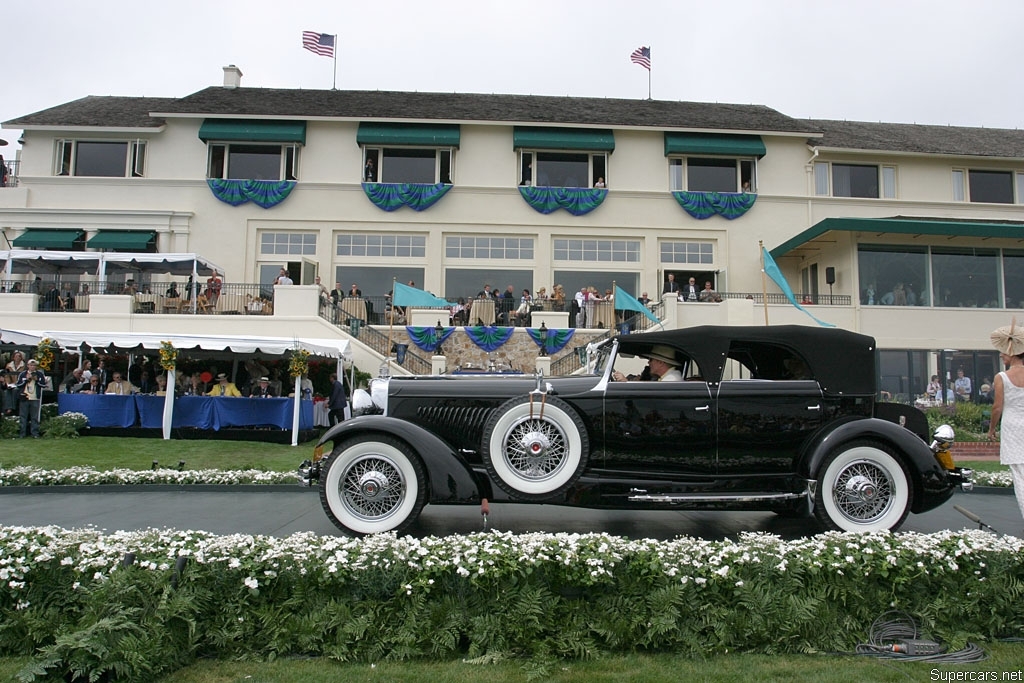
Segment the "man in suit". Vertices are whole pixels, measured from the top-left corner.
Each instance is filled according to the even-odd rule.
[[[224,373],[217,374],[217,382],[206,395],[211,396],[241,397],[241,393],[234,383],[228,381],[228,376]]]
[[[684,301],[691,302],[695,302],[699,300],[700,291],[697,285],[694,277],[690,277],[688,283],[684,285],[680,293],[679,298]]]
[[[122,380],[122,376],[120,372],[115,371],[113,374],[113,380],[107,385],[105,393],[109,395],[128,395],[135,393],[133,385],[130,382]]]
[[[679,284],[676,282],[674,273],[669,273],[665,284],[663,289],[663,293],[678,293],[679,289]]]
[[[252,393],[252,397],[257,398],[270,398],[275,397],[274,392],[269,383],[269,377],[265,376],[261,376],[257,386]]]
[[[346,296],[351,297],[357,298],[361,298],[362,294],[361,289],[358,288],[357,284],[353,283],[351,287]]]
[[[23,438],[30,434],[34,438],[39,438],[39,427],[42,393],[46,384],[46,378],[44,373],[38,369],[38,362],[34,359],[29,359],[26,365],[26,369],[19,373],[15,385],[16,393],[20,397],[19,406],[19,437]]]
[[[336,373],[330,374],[331,390],[328,403],[329,415],[329,419],[332,426],[337,424],[345,419],[344,411],[346,404],[346,391],[343,381],[338,380]]]

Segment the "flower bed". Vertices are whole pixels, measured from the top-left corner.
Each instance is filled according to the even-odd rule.
[[[0,486],[106,485],[177,484],[181,485],[284,484],[297,484],[299,480],[297,472],[283,472],[254,470],[178,470],[162,468],[150,470],[135,470],[125,469],[99,470],[92,467],[74,467],[61,470],[50,470],[29,466],[19,466],[8,468],[0,468]]]
[[[375,661],[387,658],[512,656],[582,658],[613,651],[668,650],[700,657],[732,650],[769,653],[853,650],[879,615],[894,608],[915,616],[925,631],[957,648],[969,640],[1019,634],[1024,625],[1019,593],[1024,582],[1024,540],[981,532],[826,534],[789,542],[768,534],[742,534],[738,540],[630,540],[603,534],[513,534],[496,532],[426,539],[385,535],[359,539],[298,534],[285,538],[164,530],[107,534],[97,530],[0,527],[0,654],[37,656],[28,670],[61,676],[73,672],[149,681],[200,656],[232,658],[318,655],[345,661]]]

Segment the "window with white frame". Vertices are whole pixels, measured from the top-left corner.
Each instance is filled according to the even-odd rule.
[[[56,142],[54,174],[60,176],[117,177],[141,177],[145,176],[146,150],[146,140],[124,141],[76,140],[62,139]]]
[[[672,191],[709,192],[756,192],[755,158],[701,157],[669,157],[670,185]]]
[[[245,142],[247,143],[209,143],[207,177],[221,179],[256,180],[297,180],[298,144],[262,144]]]
[[[316,252],[317,235],[313,233],[285,232],[261,232],[260,237],[260,255],[265,256],[298,255],[314,256]]]
[[[1013,173],[1006,171],[973,170],[968,171],[968,179],[971,202],[1004,203],[1014,203]]]
[[[534,239],[530,237],[467,236],[447,236],[445,240],[445,254],[447,258],[484,259],[515,260],[532,260],[534,256]]]
[[[664,241],[660,243],[660,263],[665,264],[696,264],[709,265],[714,263],[714,243],[704,241],[687,240],[683,241]]]
[[[363,182],[395,183],[434,184],[439,183],[452,184],[454,148],[448,147],[433,148],[425,147],[364,147],[364,159]]]
[[[541,187],[560,187],[601,188],[608,186],[607,152],[573,152],[520,150],[519,155],[520,177],[520,185],[535,185]]]
[[[586,238],[560,238],[553,240],[553,257],[555,261],[582,262],[640,262],[640,240],[613,240]]]
[[[849,197],[856,198],[897,198],[897,174],[895,165],[857,164],[826,162],[816,162],[814,166],[815,194],[819,196]]]
[[[366,233],[348,233],[336,235],[336,256],[378,258],[424,258],[426,249],[426,236],[420,235]]]

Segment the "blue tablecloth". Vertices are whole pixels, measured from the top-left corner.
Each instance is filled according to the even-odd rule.
[[[274,398],[266,399],[194,396],[175,397],[172,426],[213,430],[231,427],[274,427],[284,430],[291,430],[293,403],[291,398]],[[165,397],[148,395],[123,396],[76,394],[58,394],[59,413],[78,412],[86,415],[91,427],[130,427],[137,425],[148,428],[161,428]],[[312,429],[314,425],[313,401],[300,401],[300,429]]]
[[[91,427],[130,427],[135,425],[137,418],[135,397],[130,395],[72,394],[58,393],[58,405],[59,413],[74,412],[85,414]]]

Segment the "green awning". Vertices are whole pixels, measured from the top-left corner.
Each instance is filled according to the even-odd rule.
[[[665,155],[678,154],[703,155],[749,156],[763,157],[766,153],[766,148],[760,136],[754,135],[737,135],[721,134],[665,132]]]
[[[588,129],[533,127],[515,126],[513,136],[513,149],[577,150],[584,151],[614,151],[615,144],[613,131],[608,129]]]
[[[991,222],[959,220],[896,217],[888,218],[857,218],[840,217],[824,219],[785,242],[770,251],[774,258],[778,258],[798,249],[816,248],[808,243],[831,231],[860,232],[878,235],[890,234],[922,235],[952,237],[1024,239],[1024,222]]]
[[[84,231],[79,229],[58,229],[28,228],[26,232],[13,240],[12,245],[21,248],[41,248],[61,250],[69,250],[73,249],[75,242],[81,240],[84,235]]]
[[[157,235],[155,231],[137,231],[101,230],[86,243],[89,248],[122,250],[146,252]]]
[[[410,145],[434,147],[460,147],[460,126],[456,124],[425,124],[361,122],[358,127],[357,136],[357,144],[382,146],[397,145]]]
[[[283,121],[216,119],[205,119],[200,128],[198,137],[205,142],[213,141],[224,142],[268,142],[305,144],[306,128],[306,121]]]

